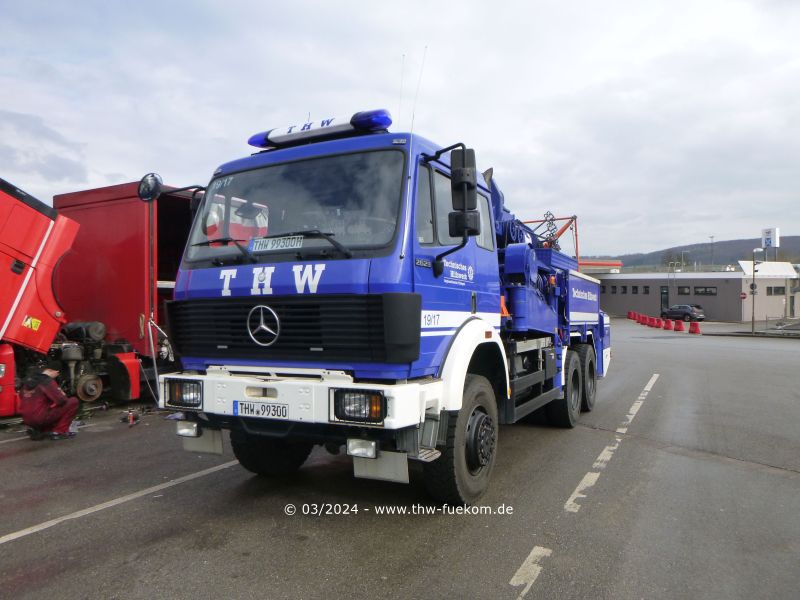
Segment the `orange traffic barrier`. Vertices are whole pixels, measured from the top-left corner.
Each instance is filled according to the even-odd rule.
[[[661,318],[656,318],[655,327],[661,329],[663,326],[663,322]]]
[[[633,314],[632,311],[628,311],[627,314],[627,319],[629,319],[629,320],[633,318]]]
[[[674,331],[678,332],[682,332],[686,330],[684,326],[683,321],[679,320],[676,319],[675,322]]]
[[[655,317],[649,317],[649,326],[655,328],[657,325],[657,321]]]
[[[695,321],[694,321],[690,323],[689,333],[692,334],[701,334],[701,332],[699,322]]]
[[[671,320],[669,319],[664,319],[663,329],[665,330],[669,330],[669,331],[673,330],[673,325]]]

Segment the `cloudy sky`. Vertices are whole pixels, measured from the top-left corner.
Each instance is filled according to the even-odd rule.
[[[509,207],[521,218],[539,218],[547,209],[559,215],[579,215],[582,254],[622,253],[654,250],[680,244],[758,236],[762,227],[779,226],[784,236],[800,233],[800,2],[792,0],[590,0],[339,2],[82,1],[71,3],[0,0],[0,176],[49,203],[54,194],[135,180],[155,169],[173,186],[206,182],[217,164],[250,153],[245,141],[252,133],[312,118],[347,115],[359,110],[386,107],[395,115],[394,131],[409,130],[416,95],[414,131],[445,145],[461,140],[476,149],[481,169],[492,165]]]

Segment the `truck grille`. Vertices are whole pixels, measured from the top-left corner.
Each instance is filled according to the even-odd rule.
[[[419,353],[419,296],[415,294],[385,294],[381,295],[340,295],[299,297],[200,299],[168,302],[167,311],[171,339],[179,355],[199,358],[289,361],[408,362],[417,358]],[[267,347],[257,345],[248,334],[248,316],[252,308],[260,305],[270,307],[280,319],[280,334],[275,342]],[[408,340],[403,341],[400,353],[396,341],[387,340],[397,327],[393,322],[400,317],[408,328],[410,302],[416,306],[416,348],[409,348]],[[398,315],[397,304],[403,306]],[[386,297],[394,297],[387,303]]]

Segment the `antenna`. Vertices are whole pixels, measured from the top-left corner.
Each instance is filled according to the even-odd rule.
[[[425,45],[423,53],[423,57],[419,75],[418,84],[416,90],[414,101],[412,109],[412,115],[410,133],[413,134],[414,123],[415,115],[415,111],[417,103],[418,96],[421,84],[423,72],[424,72],[425,60],[427,52],[427,45]]]
[[[402,111],[403,90],[404,78],[404,72],[405,54],[402,54],[401,63],[400,89],[398,111],[398,123],[400,122]]]

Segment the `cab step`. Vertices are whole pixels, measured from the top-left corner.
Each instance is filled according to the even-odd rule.
[[[433,448],[421,448],[419,452],[418,456],[412,458],[421,462],[429,463],[437,459],[441,456],[441,451]]]

